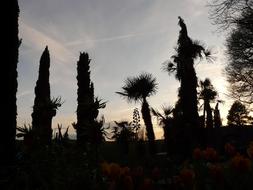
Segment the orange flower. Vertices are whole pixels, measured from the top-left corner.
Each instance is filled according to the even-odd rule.
[[[201,152],[200,148],[195,148],[193,151],[193,158],[196,160],[201,160],[203,156],[202,151]]]
[[[251,163],[250,159],[246,158],[243,156],[239,154],[238,154],[232,158],[231,162],[231,166],[234,170],[238,172],[243,172],[241,173],[249,171],[251,168]]]
[[[247,150],[247,155],[248,153],[249,158],[253,159],[253,143],[251,142]]]
[[[109,176],[110,172],[110,166],[107,162],[103,162],[102,164],[101,162],[101,170],[103,175],[105,176]]]
[[[128,167],[123,167],[122,169],[121,167],[120,175],[125,176],[130,175],[130,168]]]
[[[218,154],[214,148],[207,147],[206,150],[203,151],[203,154],[204,158],[208,161],[217,161],[218,159]]]
[[[110,166],[110,175],[111,179],[115,179],[119,177],[121,169],[119,165],[115,163],[111,163]]]
[[[234,156],[236,154],[236,150],[234,146],[229,143],[226,143],[224,147],[225,151],[225,153],[226,153],[230,156]]]
[[[180,173],[180,177],[184,185],[188,186],[192,186],[194,183],[195,174],[193,170],[191,169],[190,169],[185,168],[181,170]]]
[[[211,164],[210,166],[209,164],[209,168],[208,166],[209,170],[210,176],[216,181],[220,183],[221,182],[222,182],[224,178],[223,173],[223,167],[222,169],[221,165],[215,164]]]

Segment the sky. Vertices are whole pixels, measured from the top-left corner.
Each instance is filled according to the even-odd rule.
[[[134,108],[140,108],[140,104],[130,103],[114,92],[120,91],[127,77],[136,76],[142,72],[148,72],[153,74],[159,84],[157,93],[148,99],[151,107],[160,110],[162,105],[173,105],[177,99],[177,92],[179,85],[174,76],[162,71],[162,64],[173,56],[179,32],[178,15],[184,19],[188,29],[188,34],[192,39],[201,41],[211,48],[216,59],[213,63],[208,63],[204,60],[194,63],[199,81],[209,77],[219,94],[220,99],[225,100],[225,103],[220,105],[221,113],[224,123],[228,110],[233,102],[226,97],[228,85],[224,72],[224,67],[226,63],[224,34],[217,31],[217,26],[213,25],[208,17],[208,9],[206,0],[83,0],[19,0],[20,11],[19,26],[19,35],[22,41],[19,51],[18,76],[18,90],[17,97],[18,115],[17,120],[19,126],[31,123],[31,116],[34,97],[34,88],[38,77],[39,59],[46,45],[48,45],[51,60],[50,73],[51,97],[61,96],[64,102],[53,119],[53,128],[59,123],[63,124],[64,129],[73,122],[76,122],[77,94],[76,67],[80,52],[88,52],[91,59],[90,67],[91,73],[91,79],[94,83],[95,95],[108,102],[106,108],[100,111],[100,115],[104,115],[107,122],[126,120],[131,121]],[[162,130],[154,119],[156,138],[162,138]],[[72,127],[69,132],[75,133]]]

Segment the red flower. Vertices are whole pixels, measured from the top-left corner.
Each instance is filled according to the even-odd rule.
[[[195,148],[193,151],[193,158],[196,160],[201,160],[203,158],[203,154],[200,148]]]
[[[218,154],[214,148],[213,148],[207,147],[209,148],[205,148],[207,149],[203,151],[203,155],[206,160],[209,161],[217,161],[218,159]]]

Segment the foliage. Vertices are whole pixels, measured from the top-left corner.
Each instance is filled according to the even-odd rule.
[[[253,46],[253,10],[243,13],[239,18],[235,28],[231,31],[230,35],[226,38],[227,54],[229,59],[229,63],[226,67],[226,72],[228,80],[230,84],[230,95],[234,98],[248,104],[253,104],[253,99],[252,95],[253,91],[253,72],[252,70],[253,66],[252,64],[253,60],[252,56]]]
[[[248,124],[252,124],[252,119],[249,115],[248,116],[249,112],[246,108],[247,107],[240,102],[239,101],[235,101],[232,105],[230,109],[227,118],[229,127],[230,126],[236,126],[241,127]]]
[[[199,95],[199,99],[202,99],[204,102],[203,117],[204,123],[203,127],[213,128],[213,121],[212,110],[210,104],[212,102],[216,99],[217,95],[217,91],[216,91],[211,83],[210,79],[206,78],[204,81],[200,81],[200,84],[201,90]],[[206,114],[206,118],[205,116]]]
[[[56,115],[56,111],[62,104],[61,98],[59,97],[51,99],[50,94],[49,72],[50,64],[50,57],[48,48],[47,45],[42,55],[40,60],[39,73],[38,79],[36,83],[35,90],[35,96],[32,117],[32,124],[34,131],[35,139],[42,145],[47,145],[51,143],[52,135],[52,118]]]
[[[172,61],[166,63],[164,68],[169,74],[174,73],[176,78],[180,81],[179,98],[175,111],[182,112],[181,119],[185,122],[183,123],[190,126],[195,127],[199,126],[198,122],[199,116],[198,118],[197,99],[197,78],[194,67],[194,61],[199,58],[200,60],[204,57],[212,59],[210,51],[204,47],[201,43],[197,41],[193,41],[188,35],[187,28],[185,24],[183,19],[179,16],[179,23],[178,23],[181,28],[177,44],[176,50],[176,54],[172,56]]]
[[[208,5],[210,9],[210,17],[213,21],[213,24],[220,26],[220,30],[227,30],[237,24],[242,12],[250,10],[252,11],[253,9],[253,2],[250,0],[211,0]]]
[[[122,121],[120,122],[114,121],[116,125],[117,126],[113,126],[112,136],[111,139],[114,139],[120,146],[120,150],[125,154],[127,154],[129,150],[129,142],[130,142],[135,138],[135,134],[132,125],[132,123],[127,121]]]
[[[173,125],[175,121],[174,122],[173,114],[174,108],[170,106],[164,106],[163,108],[162,106],[163,113],[161,113],[158,111],[152,108],[151,111],[154,116],[156,116],[159,122],[159,125],[163,127],[164,137],[166,145],[167,151],[168,153],[169,151],[169,146],[171,146],[172,129],[174,127]]]
[[[130,77],[125,80],[125,84],[122,88],[123,91],[121,92],[115,92],[117,93],[128,99],[128,101],[133,101],[131,100],[138,101],[142,101],[148,97],[155,94],[157,90],[157,85],[156,80],[157,79],[153,78],[152,74],[146,73],[141,73],[139,76],[135,77]]]
[[[90,136],[90,142],[94,144],[99,145],[106,140],[109,136],[108,132],[106,131],[109,129],[109,125],[107,128],[105,125],[105,119],[103,115],[100,120],[96,119],[94,123],[94,125],[91,129]]]
[[[156,152],[155,143],[155,137],[150,112],[149,105],[146,99],[148,97],[156,93],[157,87],[156,78],[153,78],[152,74],[147,73],[143,73],[136,77],[128,78],[127,78],[125,82],[126,83],[122,88],[122,92],[115,92],[117,93],[124,97],[125,97],[130,101],[134,100],[135,101],[140,101],[142,102],[142,106],[141,110],[143,119],[146,127],[147,135],[149,141],[150,147],[150,153],[153,154]]]
[[[62,132],[62,124],[57,124],[57,126],[58,132],[55,133],[55,137],[54,140],[59,143],[63,143],[63,144],[67,142],[69,139],[68,131],[69,129],[69,125],[67,128],[64,133],[63,135]]]
[[[252,63],[253,25],[253,2],[250,0],[212,0],[209,5],[210,9],[210,16],[214,23],[219,26],[221,30],[229,31],[226,40],[226,45],[227,49],[226,53],[228,57],[228,63],[225,69],[226,71],[228,81],[230,84],[230,95],[231,97],[244,103],[251,104],[253,103],[252,95],[253,83]]]
[[[214,127],[217,128],[221,127],[222,125],[221,117],[220,116],[220,112],[218,106],[219,106],[219,102],[217,102],[215,107],[214,114]]]
[[[18,138],[28,136],[32,134],[32,126],[30,125],[27,126],[25,123],[23,127],[17,127],[17,131],[20,132],[16,134],[18,135],[16,135]]]
[[[80,53],[79,59],[77,63],[77,83],[78,87],[77,92],[77,122],[75,126],[76,131],[77,135],[77,141],[80,143],[86,143],[88,138],[88,132],[95,118],[94,117],[95,114],[91,110],[92,107],[94,103],[94,89],[93,84],[90,80],[90,67],[89,65],[91,60],[90,59],[88,53],[82,52],[84,53]]]
[[[96,120],[99,113],[99,109],[106,108],[106,102],[104,102],[100,99],[98,97],[94,97],[94,85],[90,79],[90,67],[89,65],[91,60],[90,59],[88,53],[82,52],[84,53],[80,53],[79,59],[77,63],[77,83],[78,87],[77,94],[78,98],[77,99],[78,104],[77,109],[77,123],[73,123],[73,127],[76,129],[77,137],[77,141],[82,144],[85,145],[88,141],[97,142],[97,138],[98,136],[102,137],[99,131],[104,128],[100,125],[103,123],[103,119],[100,121]],[[99,132],[95,136],[94,132]],[[101,141],[104,139],[100,139]]]

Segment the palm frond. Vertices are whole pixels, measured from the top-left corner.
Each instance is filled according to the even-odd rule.
[[[156,78],[153,77],[152,74],[146,73],[141,73],[139,76],[135,77],[129,77],[125,80],[125,84],[122,88],[122,91],[120,92],[115,92],[118,94],[122,96],[127,98],[130,101],[140,101],[144,98],[148,97],[156,93],[158,84],[156,82]]]

